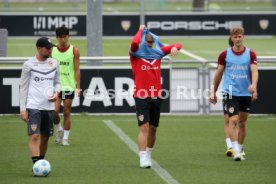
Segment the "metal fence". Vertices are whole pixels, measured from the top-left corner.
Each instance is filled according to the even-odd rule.
[[[204,114],[217,113],[222,111],[222,104],[219,100],[216,106],[212,105],[208,102],[208,98],[213,78],[216,68],[214,64],[217,61],[206,61],[184,60],[180,60],[172,61],[169,57],[163,58],[163,64],[170,68],[170,113],[193,114]],[[87,64],[92,62],[101,60],[103,64],[103,69],[107,66],[117,68],[123,65],[130,69],[129,57],[81,57],[81,67]],[[0,57],[0,67],[2,64],[2,68],[16,66],[20,66],[25,61],[30,58],[16,57]],[[258,58],[258,63],[260,63],[260,69],[276,69],[276,56],[263,56]],[[263,63],[270,63],[266,66],[263,66]],[[193,64],[197,64],[197,66],[188,65],[192,63]],[[101,68],[98,65],[97,68]],[[177,64],[176,66],[173,64]]]

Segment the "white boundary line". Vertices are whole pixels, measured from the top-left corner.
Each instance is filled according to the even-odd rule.
[[[103,121],[118,137],[126,144],[127,144],[130,149],[138,155],[138,152],[136,143],[126,135],[124,131],[117,126],[116,125],[113,121],[109,120],[103,120]],[[171,184],[178,184],[180,183],[176,180],[163,168],[154,160],[152,158],[152,164],[153,164],[152,168],[166,183]]]

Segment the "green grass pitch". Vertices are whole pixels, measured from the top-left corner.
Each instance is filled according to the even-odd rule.
[[[139,169],[138,164],[138,156],[128,148],[126,144],[104,124],[102,120],[111,120],[119,127],[135,142],[138,130],[135,116],[88,116],[84,114],[72,117],[72,126],[70,138],[71,145],[67,147],[54,144],[54,138],[50,139],[49,148],[46,158],[52,164],[52,173],[46,178],[33,177],[31,171],[32,165],[28,149],[26,130],[26,124],[16,116],[0,116],[0,129],[1,133],[0,146],[0,183],[18,183],[22,184],[53,183],[79,183],[114,184],[146,183],[155,184],[166,183],[151,169]],[[224,155],[225,149],[225,144],[223,130],[223,116],[166,116],[162,115],[158,133],[158,137],[153,155],[153,159],[157,161],[161,167],[168,171],[175,180],[182,184],[186,183],[193,184],[242,184],[247,183],[254,184],[265,183],[269,184],[276,183],[275,171],[276,167],[276,141],[275,137],[276,125],[276,116],[266,116],[260,117],[250,116],[248,126],[248,134],[245,145],[246,161],[236,162]]]

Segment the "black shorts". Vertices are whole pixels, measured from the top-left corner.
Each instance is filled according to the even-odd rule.
[[[252,101],[251,96],[229,96],[229,94],[223,94],[223,108],[224,114],[228,114],[229,116],[230,117],[234,115],[238,115],[240,111],[245,112],[250,112],[250,108],[251,104]]]
[[[73,91],[61,91],[59,94],[59,96],[62,100],[67,99],[74,99],[75,95],[75,92]]]
[[[48,110],[41,110],[31,109],[27,109],[28,115],[28,120],[29,118],[28,125],[28,135],[39,134],[40,134],[44,135],[48,137],[53,135],[53,127],[54,111],[52,110],[46,111]]]
[[[146,99],[135,98],[136,115],[137,117],[139,127],[140,126],[148,122],[152,125],[156,127],[160,126],[159,125],[160,113],[161,103],[161,99],[159,98],[144,98]]]

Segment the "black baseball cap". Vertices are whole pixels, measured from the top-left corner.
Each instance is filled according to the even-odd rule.
[[[49,48],[56,47],[56,45],[52,43],[50,39],[47,37],[42,37],[38,39],[36,43],[36,47],[44,47]]]

